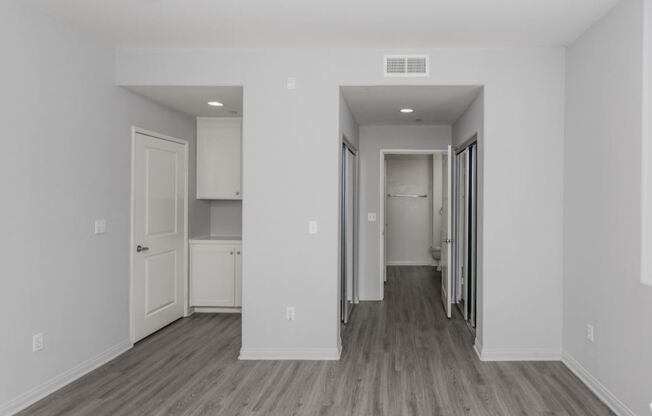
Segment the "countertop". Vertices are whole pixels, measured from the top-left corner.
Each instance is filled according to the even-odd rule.
[[[188,239],[190,242],[197,241],[241,241],[241,237],[239,236],[199,236]]]

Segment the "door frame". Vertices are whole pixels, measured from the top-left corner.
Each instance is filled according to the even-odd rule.
[[[448,152],[446,149],[380,149],[380,172],[379,205],[379,214],[378,218],[379,224],[378,230],[379,246],[379,261],[380,271],[379,275],[380,287],[379,300],[384,300],[384,285],[386,273],[385,250],[385,202],[386,198],[385,189],[385,173],[386,175],[385,159],[387,155],[442,155]]]
[[[189,253],[188,240],[188,214],[189,192],[188,188],[189,176],[189,141],[173,137],[134,126],[132,126],[131,139],[130,207],[130,234],[129,238],[130,242],[129,246],[130,254],[129,291],[129,334],[131,345],[135,343],[134,289],[135,281],[135,251],[136,243],[134,239],[135,207],[135,170],[136,166],[135,147],[136,135],[141,134],[155,139],[173,142],[183,145],[185,149],[185,171],[183,172],[185,185],[184,202],[184,233],[183,237],[184,241],[183,260],[183,279],[184,281],[182,294],[183,304],[183,316],[186,317],[190,315],[188,295],[189,291],[188,268],[188,257]]]

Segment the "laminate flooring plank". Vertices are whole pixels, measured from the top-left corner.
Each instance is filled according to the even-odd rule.
[[[19,416],[426,416],[606,416],[613,415],[585,385],[560,362],[481,362],[474,351],[472,335],[455,307],[452,320],[446,317],[440,298],[441,275],[429,266],[388,266],[384,302],[362,302],[354,307],[350,321],[342,330],[343,352],[339,361],[239,361],[241,322],[239,314],[197,314],[174,323],[140,342],[126,353],[22,411]]]

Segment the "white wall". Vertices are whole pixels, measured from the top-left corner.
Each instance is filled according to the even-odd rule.
[[[242,236],[242,201],[220,200],[210,201],[210,235],[217,236]]]
[[[428,250],[433,243],[433,199],[434,195],[433,172],[433,155],[421,155],[399,156],[387,155],[386,160],[386,185],[387,193],[394,194],[404,194],[427,195],[427,198],[415,198],[391,197],[386,199],[385,223],[388,224],[385,235],[386,243],[386,264],[391,265],[433,265],[433,259]],[[441,195],[441,182],[437,189]],[[438,214],[436,219],[442,218]],[[440,155],[437,159],[442,160]]]
[[[135,125],[185,139],[193,139],[195,132],[193,119],[168,110],[114,85],[114,49],[92,39],[88,34],[78,32],[67,23],[28,10],[17,1],[0,2],[0,49],[4,52],[0,70],[0,124],[3,128],[3,150],[0,154],[0,186],[3,190],[1,258],[3,287],[0,293],[0,326],[3,335],[0,350],[0,415],[37,398],[44,384],[84,363],[110,349],[128,346],[129,257],[131,125]],[[209,228],[208,205],[193,200],[190,205],[191,233]],[[108,219],[108,232],[101,236],[93,236],[93,221],[97,218]],[[37,353],[31,351],[32,334],[44,332],[45,349]],[[190,194],[194,196],[194,183],[191,179]]]
[[[361,300],[382,300],[382,287],[380,277],[380,245],[379,234],[381,225],[380,218],[380,149],[409,149],[444,150],[451,142],[451,126],[425,126],[360,126],[360,164],[359,255],[359,292]],[[378,222],[368,222],[367,214],[371,212],[376,213],[378,217]]]
[[[176,85],[244,85],[244,163],[243,242],[246,255],[243,259],[243,346],[246,351],[261,355],[332,353],[338,346],[338,248],[339,86],[346,85],[485,85],[485,95],[484,276],[486,285],[483,347],[488,351],[525,356],[558,355],[561,347],[559,310],[554,307],[560,304],[561,258],[555,255],[562,243],[562,186],[561,181],[564,109],[564,49],[440,49],[420,50],[350,49],[120,49],[117,54],[117,82],[123,84]],[[430,53],[431,76],[423,78],[398,79],[382,77],[382,55],[395,52]],[[307,235],[307,222],[313,218],[319,221],[319,235]],[[285,319],[285,307],[296,306],[297,319],[289,324]],[[287,76],[297,78],[296,90],[286,90]],[[366,287],[367,296],[377,296],[378,288]],[[513,308],[504,308],[506,299]],[[525,309],[529,314],[513,313]],[[366,270],[372,277],[376,270]]]
[[[340,114],[339,118],[340,138],[343,135],[349,140],[351,144],[358,148],[359,144],[359,127],[357,122],[341,92],[340,91],[339,102],[339,108]]]
[[[433,166],[432,172],[433,180],[432,200],[433,212],[432,242],[434,247],[441,247],[443,220],[443,179],[444,175],[443,168],[443,162],[445,155],[435,155],[432,160]]]
[[[652,399],[652,324],[652,289],[640,283],[641,176],[642,76],[643,61],[642,0],[625,0],[567,49],[566,139],[565,143],[564,262],[563,344],[566,361],[573,367],[590,375],[623,403],[619,408],[621,414],[649,415],[649,404]],[[595,343],[585,340],[589,322],[595,326]],[[625,405],[633,412],[626,414]]]
[[[477,344],[483,345],[483,335],[484,329],[483,320],[485,288],[483,275],[484,267],[484,248],[482,243],[484,239],[484,152],[485,145],[484,138],[484,89],[464,113],[452,126],[452,141],[455,146],[460,146],[476,135],[477,164],[476,168],[477,172],[477,235],[476,262],[477,266],[476,275],[477,285],[476,300],[477,304],[476,329],[476,336]],[[556,328],[557,332],[554,336],[558,338],[561,336],[561,296],[546,301],[556,301],[552,306],[556,308],[557,316],[551,315],[557,324]],[[551,263],[561,267],[561,247],[558,247],[551,256]],[[554,173],[554,180],[561,182],[562,171]],[[562,163],[560,154],[551,163],[558,166]],[[557,294],[561,292],[561,278],[553,282],[558,285]],[[550,309],[548,313],[554,313],[556,309]],[[552,274],[558,276],[559,269]]]

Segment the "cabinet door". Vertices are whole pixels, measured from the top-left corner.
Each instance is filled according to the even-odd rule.
[[[241,184],[241,119],[225,118],[197,118],[197,199],[218,199],[237,200],[242,199]]]
[[[233,246],[201,244],[191,246],[191,267],[190,274],[191,306],[235,306],[235,253]]]
[[[236,252],[235,265],[235,288],[236,286],[235,295],[235,306],[242,307],[242,271],[241,273],[242,267],[242,254],[241,245],[234,248]]]

